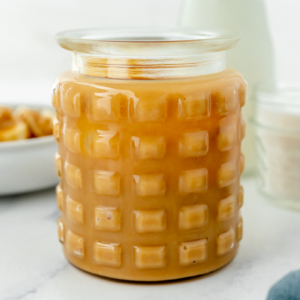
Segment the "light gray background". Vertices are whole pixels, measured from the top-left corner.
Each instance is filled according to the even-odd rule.
[[[181,0],[55,0],[49,1],[27,0],[13,0],[7,1],[1,0],[0,13],[1,42],[0,53],[0,102],[50,103],[50,91],[52,82],[61,72],[70,68],[70,53],[60,48],[54,40],[54,36],[57,32],[70,29],[96,27],[149,26],[176,26],[180,12]],[[300,10],[300,0],[266,0],[267,13],[274,45],[276,58],[276,75],[279,81],[300,85],[300,40],[299,36],[300,20],[299,16]]]

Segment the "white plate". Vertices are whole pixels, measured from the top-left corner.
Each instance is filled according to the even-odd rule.
[[[58,179],[55,173],[54,160],[54,155],[57,150],[57,146],[52,135],[51,136],[41,137],[24,140],[11,141],[7,142],[0,142],[0,194],[1,196],[5,195],[23,193],[53,187],[58,183]]]

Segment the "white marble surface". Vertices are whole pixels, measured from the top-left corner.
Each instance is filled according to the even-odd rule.
[[[244,237],[237,257],[226,267],[210,275],[190,279],[164,283],[134,283],[111,280],[87,274],[69,264],[63,256],[61,246],[57,239],[56,221],[59,214],[56,205],[54,190],[50,190],[18,196],[0,198],[0,299],[11,300],[23,299],[54,300],[126,299],[131,300],[140,299],[188,300],[205,299],[228,300],[243,299],[256,300],[265,299],[269,288],[273,283],[289,271],[300,268],[300,213],[283,209],[272,204],[258,195],[255,189],[253,179],[248,179],[243,182],[246,192],[243,211],[244,221]]]

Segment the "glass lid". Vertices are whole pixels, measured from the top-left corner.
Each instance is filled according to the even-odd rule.
[[[212,52],[224,51],[235,46],[241,36],[239,33],[224,31],[217,31],[201,30],[193,28],[123,28],[121,29],[90,29],[66,31],[58,33],[56,37],[57,42],[64,48],[76,52],[114,56],[131,55],[141,57],[148,56],[152,57],[197,55]]]

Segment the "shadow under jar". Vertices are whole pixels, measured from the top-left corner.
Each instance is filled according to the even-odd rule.
[[[73,51],[73,70],[58,77],[53,90],[53,104],[57,113],[57,119],[54,123],[54,135],[59,147],[55,157],[57,175],[62,179],[57,188],[57,199],[61,217],[58,221],[59,239],[62,243],[65,255],[72,264],[88,272],[119,279],[142,281],[157,281],[181,278],[208,273],[222,267],[235,257],[242,234],[242,220],[239,211],[243,203],[243,189],[240,185],[240,176],[244,168],[244,157],[240,150],[245,131],[245,124],[241,115],[241,107],[245,104],[246,85],[241,75],[235,70],[226,68],[225,51],[237,43],[240,35],[221,33],[213,33],[184,30],[144,30],[88,30],[64,32],[57,35],[57,41],[63,48]]]

